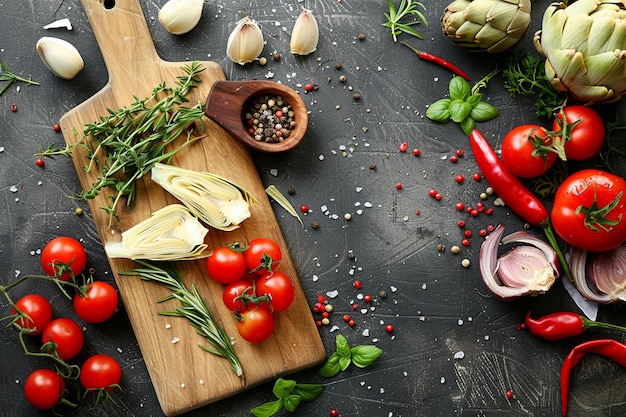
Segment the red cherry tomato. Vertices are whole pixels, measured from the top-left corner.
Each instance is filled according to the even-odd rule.
[[[89,323],[101,323],[112,317],[118,306],[118,302],[119,298],[116,289],[109,283],[101,281],[95,281],[87,285],[86,297],[76,294],[73,301],[74,309],[79,317]]]
[[[229,284],[243,278],[243,277],[246,272],[246,264],[244,256],[241,252],[234,250],[229,247],[221,247],[214,250],[211,255],[207,258],[207,269],[210,276],[219,283],[225,284]]]
[[[82,244],[78,241],[69,237],[62,236],[53,239],[46,244],[41,254],[41,265],[46,274],[50,276],[55,276],[59,271],[59,265],[64,264],[69,266],[75,277],[81,274],[86,265],[87,257],[86,252]],[[71,281],[71,276],[69,272],[65,272],[58,278],[64,281]]]
[[[59,401],[65,389],[65,381],[58,373],[48,369],[38,369],[31,373],[27,378],[24,384],[24,391],[27,401],[36,408],[45,410],[53,408]]]
[[[546,130],[539,125],[525,124],[514,128],[506,134],[502,142],[502,161],[506,168],[513,174],[519,177],[526,178],[534,178],[542,175],[550,169],[556,160],[557,154],[547,148],[551,145],[551,138],[546,134]]]
[[[262,342],[271,336],[275,328],[275,320],[267,304],[262,303],[260,304],[249,304],[247,308],[240,313],[238,317],[237,328],[240,335],[247,341],[253,343],[258,343]]]
[[[246,295],[253,296],[255,295],[253,290],[252,283],[246,280],[239,280],[226,286],[223,292],[222,297],[224,305],[231,311],[236,313],[244,309],[246,305],[238,298],[245,293]]]
[[[104,388],[108,393],[114,390],[121,380],[122,372],[121,368],[117,361],[112,357],[105,354],[97,354],[87,359],[81,367],[80,378],[81,384],[85,390],[97,393],[97,392]]]
[[[563,107],[568,125],[580,120],[577,124],[573,126],[569,139],[564,146],[566,157],[572,160],[583,160],[588,159],[596,155],[602,146],[605,138],[605,127],[602,119],[596,111],[587,106],[577,105]],[[553,131],[559,131],[562,119],[560,112],[553,122]]]
[[[273,271],[273,272],[259,279],[256,283],[256,293],[260,296],[266,294],[270,297],[270,305],[273,312],[278,312],[283,311],[290,307],[293,302],[295,295],[295,291],[293,283],[290,277],[282,272],[278,271]]]
[[[21,298],[15,303],[18,309],[28,317],[20,317],[15,323],[23,329],[34,330],[26,334],[31,335],[36,335],[41,334],[45,327],[52,319],[53,312],[50,304],[47,299],[37,294],[30,294]],[[11,313],[16,314],[17,312],[14,308]]]
[[[575,173],[564,180],[557,190],[551,214],[551,222],[555,231],[564,241],[573,246],[587,251],[603,252],[616,248],[626,241],[626,181],[620,177],[598,169],[586,169]]]
[[[50,342],[56,345],[55,351],[62,360],[67,361],[75,357],[82,349],[84,342],[84,338],[83,331],[76,322],[68,318],[58,318],[51,321],[44,329],[42,333],[42,343],[46,344]],[[50,352],[52,349],[46,349]]]
[[[267,272],[270,269],[275,269],[282,258],[282,252],[278,243],[271,239],[267,238],[257,238],[249,242],[248,247],[244,252],[244,256],[248,270],[253,271],[257,271],[262,274]],[[265,265],[265,260],[267,259],[271,260],[271,265]]]

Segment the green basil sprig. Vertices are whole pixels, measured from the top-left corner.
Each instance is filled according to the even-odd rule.
[[[345,336],[337,333],[336,340],[336,351],[329,357],[327,361],[319,371],[319,375],[326,377],[332,377],[345,370],[351,363],[360,368],[366,367],[373,363],[383,352],[380,348],[370,345],[358,345],[351,348]]]
[[[482,101],[482,95],[479,90],[486,87],[488,80],[497,74],[498,70],[496,69],[484,77],[471,88],[469,84],[466,80],[459,76],[452,77],[448,87],[449,91],[449,97],[438,100],[431,104],[426,111],[426,116],[432,120],[441,123],[445,123],[451,120],[454,122],[459,123],[465,134],[469,135],[475,126],[476,122],[482,122],[490,120],[494,118],[498,115],[498,110],[492,105]]]
[[[274,395],[277,397],[277,400],[268,402],[251,410],[252,414],[257,417],[269,417],[274,415],[280,411],[283,407],[293,413],[301,401],[311,401],[318,397],[322,392],[324,387],[320,384],[307,384],[297,383],[293,380],[286,380],[279,377],[275,383],[273,390]]]

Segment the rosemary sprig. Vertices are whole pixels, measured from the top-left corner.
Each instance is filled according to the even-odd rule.
[[[102,116],[99,120],[84,126],[82,139],[72,145],[67,145],[63,148],[57,148],[53,145],[35,155],[51,157],[57,155],[71,156],[74,149],[80,146],[88,151],[88,162],[84,168],[88,173],[97,166],[100,170],[100,177],[78,196],[83,199],[93,199],[105,188],[112,189],[111,204],[103,208],[110,216],[109,227],[113,217],[117,217],[117,208],[121,198],[126,198],[126,206],[132,206],[136,192],[136,180],[148,173],[156,163],[167,163],[180,150],[204,136],[192,136],[196,123],[204,117],[204,104],[200,102],[191,108],[180,105],[189,102],[187,95],[201,80],[198,75],[205,69],[199,62],[195,61],[189,65],[183,66],[184,75],[178,76],[176,87],[168,87],[164,81],[152,90],[152,96],[142,99],[134,97],[135,101],[131,105],[115,110],[108,109],[108,115]],[[186,141],[170,150],[169,145],[181,135],[186,136]]]
[[[428,25],[425,15],[417,8],[419,7],[425,11],[425,6],[420,2],[412,0],[401,0],[400,4],[396,10],[392,0],[388,0],[389,13],[384,13],[384,14],[388,21],[381,25],[390,29],[394,42],[397,42],[397,36],[404,32],[423,40],[423,35],[412,27],[420,23]],[[405,16],[416,16],[420,20],[415,20],[405,23],[400,22]]]
[[[138,275],[141,279],[161,283],[174,293],[158,301],[161,302],[172,299],[177,299],[182,306],[172,311],[159,313],[160,315],[186,318],[201,336],[207,340],[212,347],[199,345],[203,350],[225,358],[230,362],[231,368],[237,376],[243,376],[242,368],[229,337],[223,327],[218,326],[217,321],[204,300],[198,292],[195,286],[188,290],[173,263],[157,263],[151,264],[144,261],[137,261],[144,268],[136,268],[130,271],[121,272],[120,275]]]
[[[0,60],[0,81],[8,81],[0,90],[0,96],[15,82],[22,82],[33,85],[39,85],[39,83],[34,81],[29,77],[28,79],[18,76],[11,72],[2,60]]]

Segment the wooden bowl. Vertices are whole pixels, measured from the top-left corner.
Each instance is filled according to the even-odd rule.
[[[308,114],[304,102],[299,94],[292,89],[282,84],[270,81],[262,81],[253,80],[249,81],[218,81],[214,83],[208,95],[205,107],[205,114],[211,119],[217,123],[232,135],[253,149],[264,152],[271,153],[283,152],[291,149],[300,143],[306,132],[308,125]],[[296,123],[289,136],[280,142],[272,143],[256,140],[248,130],[245,118],[246,109],[254,98],[263,95],[280,95],[291,107],[294,113],[294,119]]]

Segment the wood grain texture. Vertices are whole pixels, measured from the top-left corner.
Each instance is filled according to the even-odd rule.
[[[205,119],[206,137],[180,152],[172,161],[173,165],[200,171],[207,171],[226,177],[251,192],[259,202],[251,207],[251,217],[238,229],[229,233],[212,229],[206,237],[210,249],[234,241],[249,241],[256,237],[270,237],[279,242],[285,254],[279,269],[293,277],[297,296],[291,308],[278,314],[275,335],[260,345],[249,344],[238,336],[235,320],[221,302],[222,286],[206,276],[205,261],[179,262],[179,268],[187,286],[195,285],[207,301],[209,307],[234,341],[235,349],[242,363],[244,378],[237,377],[230,369],[228,361],[201,350],[197,345],[206,343],[184,319],[159,316],[158,311],[169,311],[178,306],[176,300],[159,304],[155,301],[169,293],[159,284],[117,274],[137,266],[132,261],[110,258],[110,264],[162,408],[166,415],[174,416],[235,394],[255,385],[320,363],[325,358],[325,351],[274,213],[248,149],[211,120]],[[60,122],[66,143],[73,144],[77,139],[73,132],[81,132],[85,124],[96,121],[110,109],[117,109],[133,102],[133,96],[147,97],[155,86],[164,81],[173,85],[185,62],[167,62],[160,59],[153,44],[138,0],[116,0],[114,8],[106,9],[100,0],[81,0],[103,55],[109,75],[108,84],[92,97],[64,115]],[[108,214],[100,208],[107,205],[107,192],[88,202],[103,243],[120,239],[120,233],[149,216],[158,209],[176,200],[148,178],[141,179],[135,206],[118,210],[120,221],[108,227]],[[190,96],[192,103],[206,99],[213,82],[225,79],[224,73],[215,62],[202,62],[207,69],[201,74],[202,82]],[[82,188],[88,188],[98,176],[97,169],[85,173],[86,152],[78,149],[72,157]],[[170,342],[175,338],[180,339],[178,343]]]

